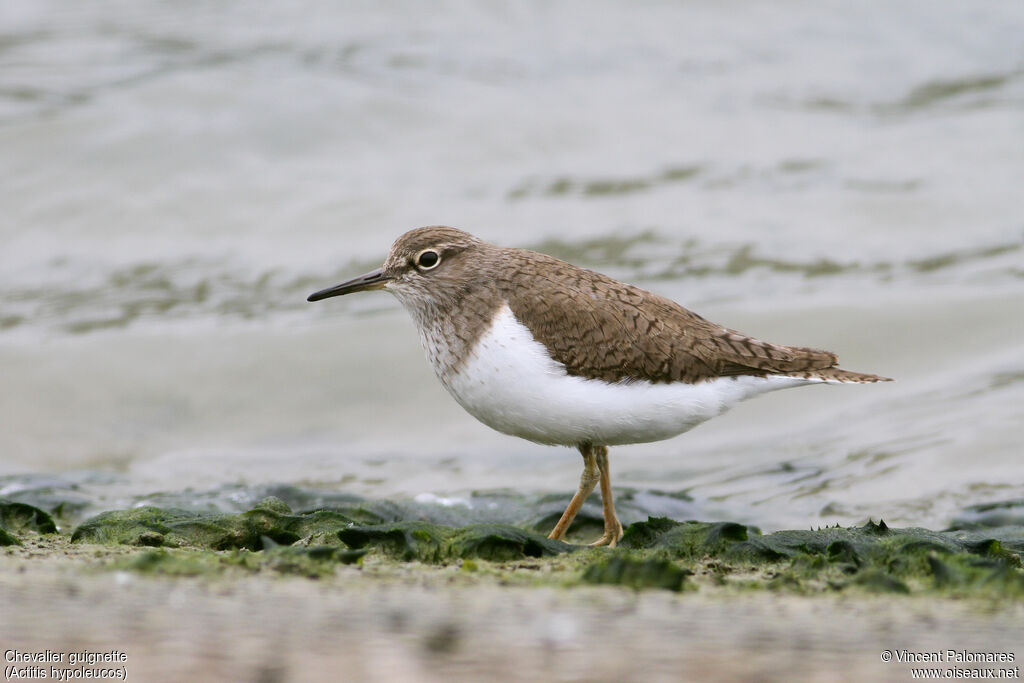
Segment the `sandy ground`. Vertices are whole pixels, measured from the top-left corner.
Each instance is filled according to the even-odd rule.
[[[1013,664],[913,665],[952,667],[1019,667],[1024,648],[1024,606],[920,597],[818,594],[805,596],[766,591],[728,592],[706,587],[684,593],[604,587],[515,584],[483,571],[470,573],[453,566],[375,564],[340,566],[334,575],[316,580],[264,572],[202,577],[150,576],[98,567],[121,554],[139,550],[32,543],[0,551],[0,645],[8,668],[12,651],[64,653],[64,669],[70,652],[122,652],[125,663],[92,667],[122,666],[128,680],[147,681],[621,681],[735,680],[788,681],[911,680],[911,663],[882,662],[882,652],[963,650],[1014,653]],[[537,572],[539,567],[525,562],[516,572]],[[50,664],[38,665],[52,678]]]

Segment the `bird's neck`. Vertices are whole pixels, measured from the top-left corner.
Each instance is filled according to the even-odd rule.
[[[429,362],[437,375],[444,383],[465,364],[478,340],[489,328],[504,300],[496,293],[481,296],[481,292],[474,291],[457,296],[423,302],[407,307],[417,328],[422,346]]]

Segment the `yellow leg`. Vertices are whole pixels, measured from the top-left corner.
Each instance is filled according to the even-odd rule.
[[[602,477],[596,461],[595,450],[592,444],[584,443],[578,447],[584,459],[584,469],[581,475],[579,487],[575,494],[548,538],[561,541],[586,498],[593,490],[598,481]]]
[[[604,533],[600,539],[589,545],[615,547],[623,535],[623,528],[616,515],[611,488],[607,446],[599,446],[595,448],[596,454],[596,461],[600,474],[600,487],[603,505],[604,527]]]

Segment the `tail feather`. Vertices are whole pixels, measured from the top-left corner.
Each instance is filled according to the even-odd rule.
[[[836,367],[817,369],[804,372],[792,373],[785,373],[786,376],[801,377],[807,379],[838,383],[872,383],[894,381],[890,378],[872,374],[855,372]]]

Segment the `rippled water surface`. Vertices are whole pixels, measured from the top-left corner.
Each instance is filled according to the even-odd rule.
[[[1024,204],[1024,6],[1005,2],[785,3],[481,3],[473,4],[267,2],[258,11],[227,3],[99,2],[77,5],[39,0],[7,0],[0,13],[0,496],[63,496],[89,509],[149,501],[232,507],[268,485],[474,508],[510,495],[518,505],[574,490],[581,462],[570,449],[537,446],[489,431],[448,398],[425,364],[410,320],[391,297],[379,292],[308,305],[307,293],[380,264],[395,236],[416,225],[449,223],[500,244],[538,249],[665,294],[709,318],[767,340],[835,349],[848,368],[896,377],[892,385],[806,388],[756,399],[678,439],[612,450],[614,483],[637,501],[635,512],[735,519],[771,528],[883,518],[892,523],[943,526],[965,506],[1024,497]]]

